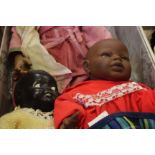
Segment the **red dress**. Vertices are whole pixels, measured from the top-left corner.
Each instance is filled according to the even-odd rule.
[[[59,128],[63,120],[71,115],[77,111],[81,112],[80,113],[80,121],[78,125],[79,128],[89,128],[88,123],[98,116],[100,114],[105,111],[109,114],[120,112],[155,112],[155,91],[152,89],[143,84],[138,84],[134,82],[130,81],[115,82],[111,81],[92,80],[90,81],[83,82],[80,84],[76,85],[76,86],[65,91],[62,95],[58,97],[55,103],[54,118],[54,120],[55,128]]]

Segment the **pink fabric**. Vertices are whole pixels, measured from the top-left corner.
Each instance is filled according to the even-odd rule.
[[[101,26],[83,26],[82,29],[84,37],[86,41],[87,47],[90,47],[94,44],[100,40],[112,38],[112,35],[111,34],[105,27]]]
[[[89,47],[93,45],[96,42],[103,39],[112,38],[111,34],[110,33],[105,27],[101,26],[42,26],[38,28],[37,28],[40,35],[40,40],[41,42],[45,47],[51,55],[53,55],[57,62],[58,62],[69,68],[72,72],[72,80],[68,85],[68,87],[72,86],[78,83],[87,79],[88,78],[83,68],[83,60],[87,52]],[[15,31],[15,28],[13,28],[13,33],[12,38],[10,44],[10,48],[20,47],[19,43],[20,44],[18,36]]]
[[[12,37],[10,41],[9,49],[12,50],[15,48],[15,49],[20,48],[21,48],[21,41],[20,37],[16,31],[16,27],[12,27],[11,32],[12,30]]]

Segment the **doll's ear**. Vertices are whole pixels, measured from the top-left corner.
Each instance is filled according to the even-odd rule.
[[[89,74],[90,70],[89,69],[89,60],[87,60],[85,59],[83,63],[83,67],[87,74]]]

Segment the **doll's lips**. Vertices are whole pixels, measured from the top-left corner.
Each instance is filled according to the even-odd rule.
[[[51,97],[53,95],[50,93],[45,94],[46,97]]]
[[[50,93],[46,93],[42,98],[42,100],[51,100],[53,97],[54,96]]]
[[[123,70],[124,69],[124,65],[123,67],[122,63],[118,62],[114,63],[113,62],[112,66],[111,66],[114,71],[118,71],[118,72]]]

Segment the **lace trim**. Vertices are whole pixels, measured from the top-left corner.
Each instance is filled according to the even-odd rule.
[[[102,106],[102,105],[115,99],[123,96],[127,94],[129,94],[139,90],[146,89],[144,88],[138,84],[134,82],[127,82],[129,83],[125,83],[118,85],[114,86],[106,90],[101,91],[96,94],[85,94],[77,93],[73,98],[76,102],[81,104],[86,108],[90,106]]]
[[[16,109],[14,110],[22,110],[31,114],[40,118],[44,119],[51,120],[51,119],[53,116],[53,111],[49,112],[45,112],[47,113],[40,111],[42,110],[36,109],[38,110],[35,110],[31,108],[21,108],[18,106],[14,108]]]

